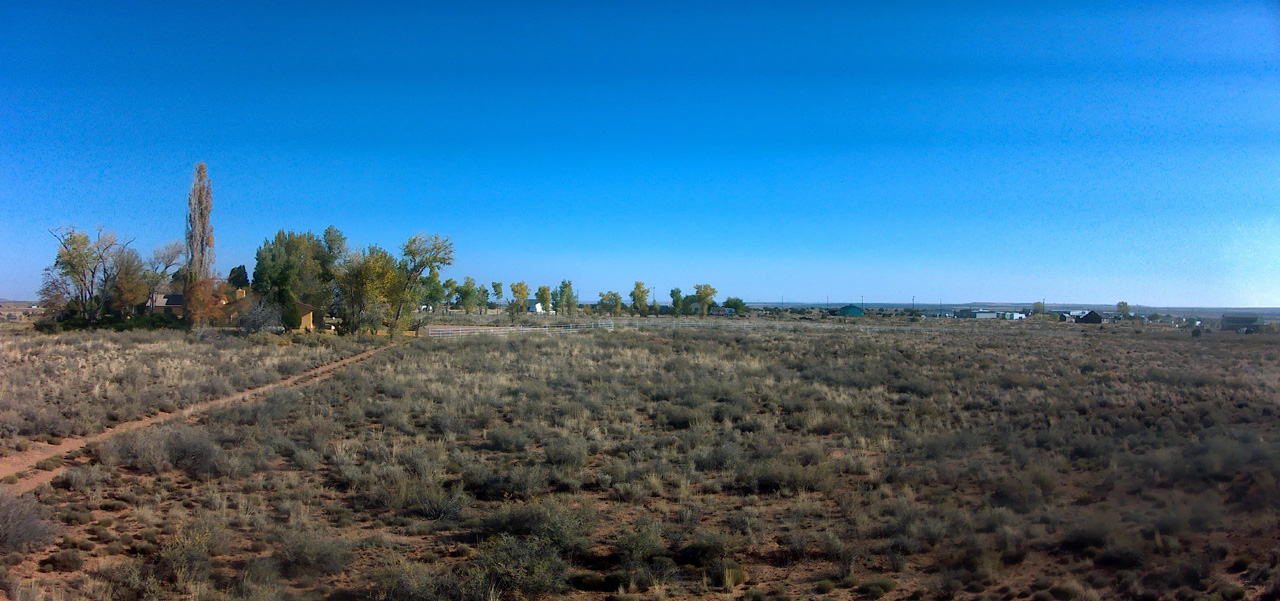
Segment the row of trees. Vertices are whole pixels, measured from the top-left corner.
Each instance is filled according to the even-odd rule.
[[[173,242],[161,245],[145,261],[138,251],[130,247],[134,239],[122,240],[116,234],[99,229],[94,236],[73,227],[49,230],[59,244],[54,264],[44,270],[39,297],[47,316],[62,326],[89,327],[127,321],[139,315],[153,313],[157,295],[178,290],[184,294],[187,317],[197,320],[206,319],[215,311],[218,292],[217,279],[212,270],[214,255],[214,241],[210,219],[212,204],[211,184],[204,163],[197,163],[190,193],[185,243]]]
[[[350,252],[346,237],[331,225],[322,235],[281,231],[257,250],[252,287],[264,300],[280,307],[284,327],[298,328],[298,318],[291,309],[300,301],[314,307],[318,315],[333,315],[339,318],[339,331],[345,333],[357,333],[363,330],[386,327],[393,333],[406,329],[416,308],[415,302],[429,292],[432,282],[438,282],[440,269],[453,263],[454,253],[451,239],[437,235],[415,234],[402,245],[398,257],[376,245]]]

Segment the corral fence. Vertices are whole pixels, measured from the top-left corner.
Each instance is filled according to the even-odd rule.
[[[425,329],[425,336],[432,338],[456,338],[475,335],[487,335],[504,336],[517,333],[528,333],[569,334],[601,329],[611,331],[615,328],[614,322],[606,320],[586,323],[552,324],[540,326],[513,326],[501,327],[479,326],[425,326],[419,330],[421,337]]]

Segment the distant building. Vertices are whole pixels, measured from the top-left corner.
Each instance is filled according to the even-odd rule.
[[[1095,311],[1087,311],[1087,312],[1073,320],[1077,323],[1094,324],[1101,324],[1103,321],[1103,316]]]
[[[166,315],[171,315],[180,318],[184,315],[185,300],[183,295],[179,294],[160,294],[158,293],[152,296],[151,304],[153,308],[153,313],[158,313]]]
[[[976,310],[972,309],[957,309],[955,312],[955,317],[965,319],[996,319],[1000,316],[998,313],[983,309]]]
[[[1021,313],[1017,312],[1003,312],[999,313],[999,319],[1010,320],[1024,320],[1027,318],[1026,314]]]
[[[842,307],[837,311],[837,315],[848,317],[862,317],[866,314],[862,308],[852,305],[847,305]]]
[[[1259,329],[1262,325],[1259,316],[1255,314],[1233,313],[1221,315],[1220,329],[1225,330],[1246,331]]]
[[[708,309],[708,315],[717,316],[736,316],[736,309],[719,306],[713,306]]]
[[[546,312],[542,304],[535,300],[528,300],[527,311],[529,313],[542,314]]]

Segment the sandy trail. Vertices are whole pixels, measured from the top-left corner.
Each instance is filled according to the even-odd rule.
[[[336,370],[368,358],[390,346],[385,345],[324,365],[261,387],[246,390],[224,397],[189,406],[171,413],[163,413],[143,419],[122,423],[95,435],[81,438],[66,438],[58,445],[34,442],[28,450],[0,458],[0,478],[16,475],[20,477],[42,460],[62,456],[85,447],[89,443],[102,441],[111,436],[173,420],[187,418],[195,414],[242,402],[279,388],[293,387],[326,379]],[[12,485],[0,485],[0,493],[19,495],[32,491],[42,484],[52,480],[66,468],[59,467],[49,471],[39,471]]]

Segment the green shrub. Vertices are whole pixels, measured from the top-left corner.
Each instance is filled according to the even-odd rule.
[[[350,561],[352,552],[348,542],[335,536],[331,533],[314,528],[287,529],[281,537],[279,546],[273,556],[278,560],[283,574],[289,577],[293,577],[310,573],[333,574],[342,571]]]
[[[41,519],[38,504],[28,497],[11,497],[7,495],[0,495],[0,551],[15,551],[33,544],[42,544],[51,540],[56,532],[55,526]]]

